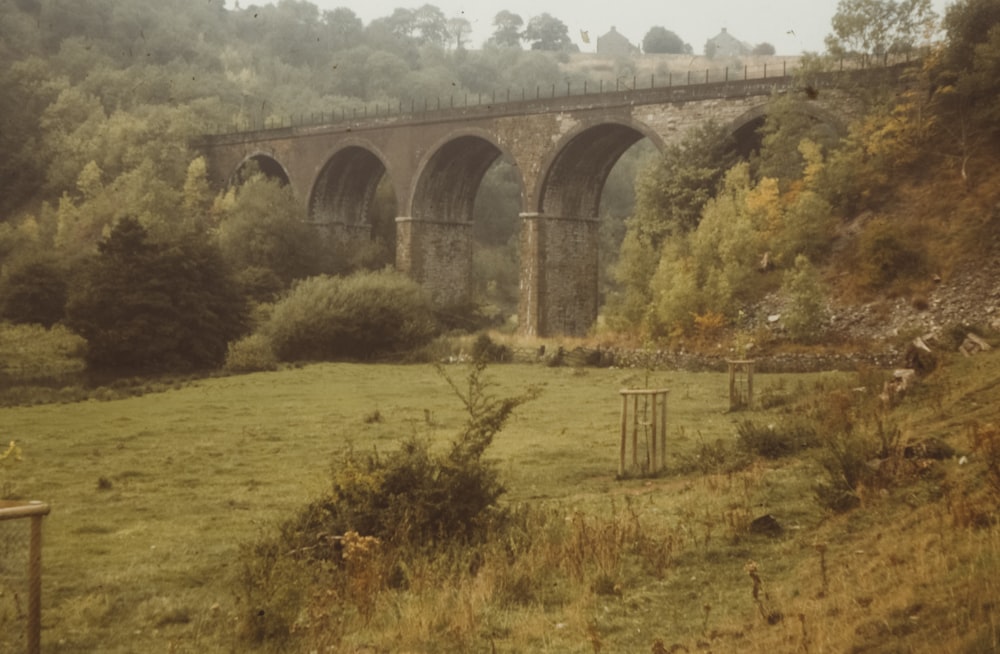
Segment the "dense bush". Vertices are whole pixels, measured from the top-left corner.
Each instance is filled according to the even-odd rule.
[[[876,219],[862,232],[856,249],[858,277],[862,285],[872,289],[883,289],[895,283],[916,279],[927,275],[929,266],[927,254],[917,235],[913,234],[910,226],[893,223],[883,219]]]
[[[237,341],[229,344],[224,367],[227,371],[239,373],[277,370],[278,362],[269,342],[262,334],[252,334]]]
[[[510,347],[503,344],[494,342],[488,334],[481,333],[472,344],[471,352],[473,359],[477,361],[498,362],[510,362],[513,358],[513,353]]]
[[[223,363],[228,343],[245,331],[246,304],[216,246],[199,234],[192,233],[168,242],[154,242],[139,221],[127,217],[118,223],[107,238],[99,244],[99,253],[84,268],[71,290],[67,308],[67,325],[88,341],[87,364],[90,369],[149,373],[217,367]]]
[[[261,328],[279,359],[284,361],[305,360],[368,359],[376,356],[404,352],[422,346],[433,338],[437,330],[430,298],[415,282],[398,273],[383,271],[359,273],[346,277],[320,276],[301,281],[274,307],[269,319]]]
[[[67,295],[67,277],[66,266],[50,255],[41,255],[21,259],[12,264],[4,266],[4,273],[0,279],[0,318],[16,323],[34,323],[49,327],[63,319]]]

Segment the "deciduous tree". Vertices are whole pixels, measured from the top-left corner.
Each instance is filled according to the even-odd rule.
[[[661,26],[654,26],[648,31],[643,39],[643,51],[648,54],[660,53],[661,54],[682,54],[689,48],[677,34]]]
[[[521,48],[522,30],[524,22],[521,16],[507,10],[502,10],[496,14],[493,20],[493,24],[495,28],[494,32],[489,41],[491,44],[502,47],[517,48]]]
[[[546,13],[530,18],[524,33],[524,39],[530,43],[533,50],[556,51],[566,52],[573,49],[573,44],[569,36],[567,26],[560,20]]]
[[[832,20],[833,33],[826,37],[826,44],[829,51],[836,55],[855,54],[881,56],[912,50],[921,38],[929,36],[936,23],[937,16],[932,7],[930,0],[840,0],[837,11]]]

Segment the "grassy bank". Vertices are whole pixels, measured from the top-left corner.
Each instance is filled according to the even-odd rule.
[[[729,414],[725,374],[580,369],[509,365],[489,369],[498,394],[518,393],[530,382],[545,384],[542,397],[524,406],[491,449],[505,475],[508,502],[543,506],[568,524],[594,519],[615,538],[670,540],[669,556],[654,574],[632,559],[616,562],[611,586],[603,588],[587,576],[560,590],[558,602],[537,598],[499,609],[470,588],[415,598],[397,594],[362,631],[340,642],[341,651],[445,651],[447,641],[489,643],[499,651],[648,651],[657,640],[694,649],[702,642],[721,651],[948,651],[976,651],[975,642],[996,642],[988,607],[1000,597],[995,583],[1000,537],[992,522],[962,517],[984,512],[983,469],[949,460],[934,463],[934,474],[864,496],[861,508],[840,516],[827,513],[811,497],[820,470],[811,454],[771,461],[736,454],[736,423],[748,414]],[[444,444],[463,424],[462,407],[442,377],[430,366],[373,366],[336,364],[203,381],[146,397],[0,410],[1,435],[22,445],[25,460],[0,472],[7,490],[18,497],[49,501],[54,509],[45,522],[43,642],[46,652],[241,651],[235,639],[238,548],[323,491],[332,464],[349,448],[386,450],[413,433]],[[907,438],[933,432],[964,448],[971,419],[987,423],[1000,395],[993,354],[940,373],[941,384],[896,412]],[[620,387],[670,387],[668,474],[657,479],[616,480]],[[0,523],[4,593],[0,598],[0,650],[17,646],[25,591],[17,590],[26,524]],[[789,396],[856,382],[853,374],[758,376],[758,388]],[[750,534],[748,522],[764,514],[774,514],[783,530],[776,536]],[[581,557],[598,557],[601,536],[592,530],[592,541],[578,548]],[[754,419],[781,418],[783,408],[752,412]],[[452,624],[435,626],[434,615],[451,615]]]

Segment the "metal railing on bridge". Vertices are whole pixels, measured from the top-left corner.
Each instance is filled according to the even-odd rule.
[[[787,87],[802,67],[798,61],[791,64],[786,60],[777,64],[730,66],[702,70],[643,75],[621,76],[616,79],[559,84],[472,94],[451,95],[391,102],[360,103],[352,107],[342,106],[337,110],[262,117],[237,116],[231,125],[216,132],[214,137],[304,127],[332,126],[343,123],[376,122],[400,118],[429,119],[437,116],[446,117],[457,111],[472,111],[497,114],[522,112],[527,103],[561,100],[596,100],[616,94],[624,101],[643,93],[647,102],[680,102],[738,95],[762,95],[771,93],[779,86]],[[887,70],[913,61],[909,55],[895,59],[843,59],[816,72],[818,77],[832,78],[843,75]]]

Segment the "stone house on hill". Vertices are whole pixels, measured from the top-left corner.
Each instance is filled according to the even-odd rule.
[[[753,48],[750,44],[744,43],[728,33],[727,28],[722,28],[721,32],[716,36],[707,41],[705,47],[705,55],[710,58],[716,57],[723,58],[727,58],[743,56],[749,54]]]
[[[597,54],[610,57],[625,56],[630,56],[639,54],[639,48],[633,44],[624,36],[616,31],[616,27],[611,27],[610,31],[604,35],[597,38],[597,43],[596,48]]]

